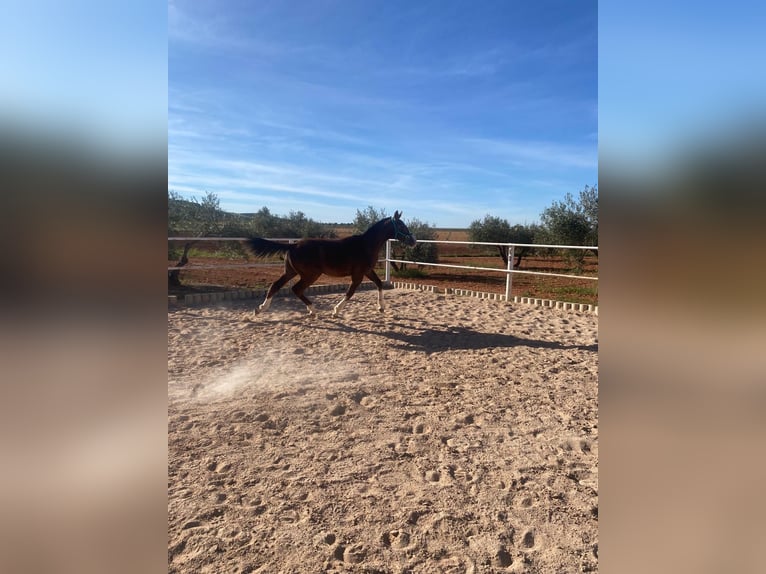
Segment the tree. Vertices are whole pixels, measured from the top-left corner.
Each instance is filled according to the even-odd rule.
[[[389,216],[384,209],[377,209],[370,205],[362,211],[357,209],[354,221],[353,220],[354,232],[360,234],[365,232],[371,225]]]
[[[301,211],[291,211],[287,218],[282,219],[284,227],[282,235],[286,237],[312,237],[316,238],[321,237],[331,237],[335,235],[334,231],[323,225],[309,218]]]
[[[229,237],[252,236],[276,238],[316,237],[335,237],[335,231],[331,225],[319,223],[308,217],[301,211],[291,211],[288,216],[281,216],[275,215],[265,206],[255,213],[241,214],[222,212],[224,223],[220,230],[220,235]]]
[[[598,245],[598,192],[597,187],[586,186],[579,194],[579,199],[575,200],[571,193],[567,193],[563,201],[554,201],[552,205],[544,210],[541,216],[542,226],[550,242],[567,245]],[[565,256],[575,262],[577,269],[581,269],[586,250],[565,250]],[[597,250],[592,251],[597,255]]]
[[[183,200],[178,192],[168,191],[168,233],[172,235],[181,234],[196,237],[210,236],[219,234],[223,227],[224,213],[220,208],[220,203],[216,194],[208,191],[200,201],[195,196],[188,200]],[[188,262],[188,252],[196,241],[192,240],[185,242],[183,251],[175,267],[184,267]],[[177,287],[181,285],[179,276],[180,270],[176,269],[168,272],[169,287]]]
[[[567,193],[563,201],[556,201],[541,214],[541,222],[549,236],[551,241],[562,244],[573,245],[598,245],[598,188],[586,186],[580,193],[579,200],[575,201],[571,193]]]
[[[510,226],[507,220],[487,214],[483,220],[476,220],[471,223],[469,227],[469,234],[471,241],[482,242],[507,242],[506,239],[510,233]]]
[[[510,228],[510,232],[508,242],[512,243],[531,244],[535,243],[538,232],[536,225],[526,225],[516,224]],[[519,268],[523,257],[531,253],[535,249],[527,246],[521,246],[515,248],[516,261],[512,267]],[[505,255],[505,250],[503,250],[503,261],[507,266],[507,258]]]
[[[471,241],[495,243],[525,243],[530,244],[535,241],[536,227],[532,225],[523,225],[519,224],[512,226],[504,219],[487,214],[483,220],[474,220],[469,227],[469,236]],[[516,261],[513,268],[518,268],[524,256],[528,255],[531,251],[530,247],[515,248]],[[508,263],[506,246],[495,246],[506,267]]]
[[[218,235],[223,227],[225,216],[224,212],[220,209],[220,203],[216,193],[208,192],[200,199],[193,197],[187,200],[182,198],[177,192],[168,191],[168,233],[173,234],[179,234],[197,237],[213,236]]]
[[[268,207],[264,206],[257,212],[251,216],[249,222],[252,230],[250,234],[262,237],[276,237],[277,235],[276,231],[278,223],[278,218],[271,213]]]
[[[580,205],[585,216],[590,226],[590,230],[586,238],[587,244],[597,246],[598,244],[598,191],[597,186],[586,186],[580,193]]]

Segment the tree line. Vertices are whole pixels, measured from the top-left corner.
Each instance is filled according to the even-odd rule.
[[[168,191],[168,236],[209,237],[233,237],[244,236],[279,237],[336,237],[335,225],[316,222],[300,211],[291,211],[286,217],[273,214],[266,206],[254,213],[240,214],[223,211],[216,193],[208,192],[201,198],[184,199],[176,192]],[[483,219],[470,222],[469,231],[470,241],[485,242],[579,245],[598,246],[598,190],[596,186],[585,186],[576,200],[569,192],[562,201],[555,201],[540,214],[540,223],[511,225],[508,220],[488,214]],[[388,216],[385,210],[369,206],[362,210],[357,210],[353,224],[354,232],[362,233],[373,223]],[[414,218],[409,220],[408,227],[419,239],[436,239],[436,228],[432,225]]]
[[[585,186],[576,199],[568,192],[562,201],[555,201],[540,214],[540,223],[511,225],[506,219],[487,214],[483,219],[473,221],[469,227],[469,236],[471,241],[482,242],[558,245],[598,246],[598,186]],[[581,267],[587,250],[564,250],[565,257],[574,263],[577,268]],[[514,251],[515,259],[513,266],[518,268],[524,256],[533,254],[536,248],[528,247],[517,247]],[[496,247],[503,262],[507,265],[507,249],[501,245]],[[597,249],[591,252],[597,255]]]
[[[168,247],[168,260],[178,259],[174,267],[184,267],[188,262],[188,255],[191,248],[199,241],[195,238],[212,237],[247,237],[251,236],[292,238],[299,237],[335,237],[336,233],[333,227],[315,221],[300,211],[292,211],[286,216],[275,215],[265,206],[255,213],[241,214],[227,212],[221,209],[219,199],[215,193],[209,191],[201,198],[184,199],[177,192],[168,191],[168,237],[189,237],[182,246],[170,243]],[[245,256],[243,246],[235,242],[226,242],[218,249],[232,255]],[[169,287],[181,286],[179,270],[168,271]]]
[[[184,199],[177,192],[168,191],[168,236],[207,237],[245,237],[249,236],[294,238],[299,237],[335,237],[334,227],[314,221],[300,211],[292,211],[286,216],[280,216],[272,213],[266,206],[254,213],[242,214],[226,212],[220,208],[220,201],[215,193],[209,191],[201,198]]]

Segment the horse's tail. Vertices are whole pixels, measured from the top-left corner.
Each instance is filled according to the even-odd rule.
[[[246,242],[246,244],[255,255],[259,257],[263,257],[279,253],[283,253],[287,252],[291,249],[291,245],[287,244],[279,243],[261,238],[249,238]]]

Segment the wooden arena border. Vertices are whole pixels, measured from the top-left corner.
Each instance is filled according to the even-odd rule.
[[[261,288],[203,293],[190,293],[180,298],[175,295],[168,295],[168,304],[172,307],[182,305],[200,305],[235,300],[260,299],[265,297],[268,288]],[[442,288],[432,285],[401,282],[390,282],[385,284],[386,288],[412,290],[449,295],[469,297],[504,302],[506,299],[505,294],[475,291],[457,288]],[[514,296],[509,303],[538,306],[545,308],[592,313],[598,316],[598,305],[568,302],[529,297]],[[306,294],[341,293],[347,290],[349,284],[326,284],[307,287]],[[371,290],[376,287],[370,282],[366,282],[359,285],[358,290]],[[292,295],[290,289],[281,289],[275,296],[281,297]]]

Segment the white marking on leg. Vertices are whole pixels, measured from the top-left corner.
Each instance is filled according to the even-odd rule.
[[[337,316],[342,308],[348,300],[348,298],[344,296],[339,303],[335,305],[333,312],[333,316]]]
[[[378,294],[378,309],[381,313],[382,312],[384,311],[383,298],[383,291],[379,289]]]
[[[263,303],[258,307],[259,311],[264,311],[268,309],[271,303],[271,298],[266,298]]]

